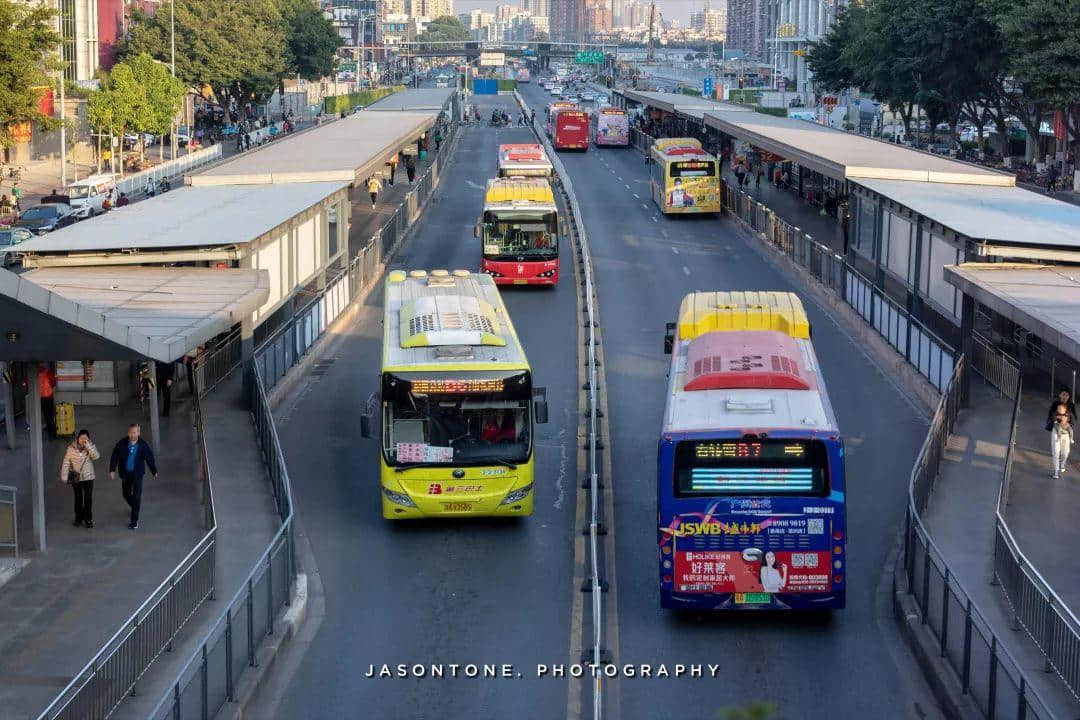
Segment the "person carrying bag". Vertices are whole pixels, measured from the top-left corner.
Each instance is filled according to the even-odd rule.
[[[71,485],[73,491],[75,516],[73,526],[83,525],[88,528],[92,528],[92,506],[93,484],[96,477],[92,461],[100,458],[100,453],[91,440],[87,430],[82,428],[66,449],[61,468],[61,482]]]

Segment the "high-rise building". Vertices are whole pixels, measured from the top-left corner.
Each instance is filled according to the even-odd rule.
[[[718,8],[707,7],[702,10],[691,12],[690,19],[690,28],[701,33],[709,39],[725,39],[727,32],[727,9],[726,2],[722,2]]]
[[[406,14],[406,4],[405,0],[382,0],[381,4],[384,16],[393,14],[394,15],[402,15]]]
[[[843,0],[819,0],[807,4],[796,0],[769,0],[766,18],[765,43],[767,48],[766,59],[770,61],[776,70],[775,76],[785,79],[785,89],[804,93],[812,91],[812,74],[807,65],[804,53],[810,43],[822,39],[836,18],[838,7],[844,4]]]
[[[432,19],[447,16],[453,16],[453,0],[406,0],[406,10],[409,15],[413,17],[425,17]]]
[[[552,40],[566,42],[574,42],[582,40],[581,33],[584,26],[584,0],[550,0],[550,11],[549,15]]]
[[[606,0],[584,0],[585,4],[585,31],[588,36],[593,36],[610,33],[612,29],[611,10]]]
[[[728,0],[727,15],[727,35],[726,44],[729,49],[743,51],[748,58],[762,60],[765,55],[765,33],[767,0]]]
[[[496,21],[507,21],[522,11],[513,5],[505,4],[496,6]]]

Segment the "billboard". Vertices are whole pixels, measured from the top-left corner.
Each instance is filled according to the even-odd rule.
[[[501,67],[505,65],[505,54],[501,52],[481,52],[479,60],[481,66],[492,67]]]

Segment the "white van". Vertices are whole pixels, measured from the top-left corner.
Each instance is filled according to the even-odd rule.
[[[108,174],[90,175],[67,187],[65,192],[70,199],[70,204],[76,217],[80,219],[88,218],[105,212],[104,202],[111,192],[115,197],[115,181],[113,176]]]

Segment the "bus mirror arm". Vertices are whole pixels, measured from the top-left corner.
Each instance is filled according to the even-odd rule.
[[[360,433],[362,438],[369,438],[373,437],[373,429],[375,417],[376,401],[376,396],[373,392],[368,399],[363,413],[360,419]]]
[[[674,342],[676,323],[671,322],[666,323],[664,341],[664,354],[672,354],[674,345]]]
[[[547,424],[549,419],[548,416],[548,407],[546,397],[546,388],[534,388],[533,393],[535,422],[538,424]]]
[[[474,229],[474,238],[481,238],[481,223],[478,221],[474,226],[473,231]]]

